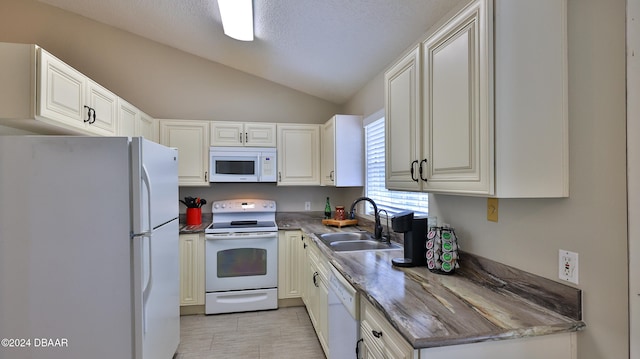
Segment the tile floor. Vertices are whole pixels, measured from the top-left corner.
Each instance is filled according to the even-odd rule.
[[[217,358],[232,359],[237,358],[248,359],[252,358],[261,359],[284,359],[289,358],[324,359],[325,357],[308,315],[304,307],[289,307],[271,311],[211,315],[181,316],[181,342],[175,359],[202,359]]]

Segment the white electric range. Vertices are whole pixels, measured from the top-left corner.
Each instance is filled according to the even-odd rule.
[[[276,204],[274,200],[244,199],[216,201],[212,203],[213,223],[205,229],[206,249],[206,283],[205,314],[211,314],[272,309],[277,309],[278,228],[275,222]]]

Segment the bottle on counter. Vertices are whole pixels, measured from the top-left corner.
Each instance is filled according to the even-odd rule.
[[[324,218],[327,219],[331,219],[331,214],[332,212],[330,203],[329,198],[328,196],[326,199],[326,201],[324,213]]]

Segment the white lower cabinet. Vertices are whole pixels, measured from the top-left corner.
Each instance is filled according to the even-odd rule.
[[[304,272],[303,286],[305,286],[305,294],[304,299],[307,310],[322,348],[326,355],[329,353],[328,342],[328,275],[329,271],[327,258],[322,255],[316,245],[312,241],[308,241],[306,252],[306,256],[308,264]]]
[[[297,230],[291,231],[279,231],[278,256],[278,299],[299,298],[302,296],[303,275],[301,272],[302,268],[302,258],[304,255],[302,232]]]
[[[417,351],[408,343],[403,338],[391,325],[378,310],[374,308],[370,302],[361,296],[360,306],[361,330],[361,336],[363,340],[361,350],[365,359],[400,359],[419,358]]]
[[[361,296],[360,303],[361,327],[361,336],[363,340],[360,350],[363,359],[394,359],[398,358],[409,359],[448,359],[452,358],[463,359],[505,359],[509,358],[528,359],[577,359],[576,332],[522,338],[493,341],[419,349],[414,349],[386,319],[368,300]]]
[[[180,278],[180,306],[201,305],[205,305],[205,244],[204,233],[195,233],[191,234],[181,234],[179,237]]]

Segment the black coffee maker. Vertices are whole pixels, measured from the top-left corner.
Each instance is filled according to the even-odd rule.
[[[392,264],[399,267],[403,267],[426,266],[427,264],[425,247],[428,223],[428,218],[415,218],[413,211],[405,211],[395,215],[392,219],[392,228],[394,232],[400,233],[404,233],[404,258],[396,258],[392,259]]]

